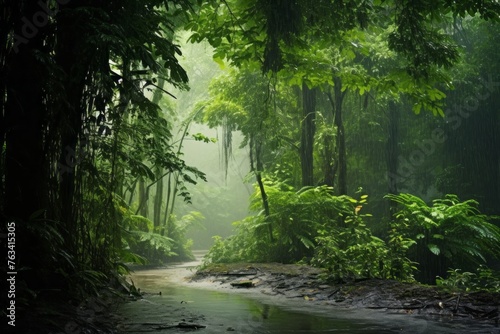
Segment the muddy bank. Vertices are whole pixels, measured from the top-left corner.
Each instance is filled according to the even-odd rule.
[[[342,284],[327,284],[320,279],[321,270],[316,268],[302,265],[260,264],[241,263],[239,264],[222,264],[212,265],[205,269],[197,272],[189,279],[190,285],[236,292],[256,293],[279,298],[300,300],[319,307],[344,308],[352,309],[357,308],[373,309],[393,313],[423,316],[433,320],[446,321],[480,322],[492,326],[495,330],[499,327],[500,294],[479,292],[471,293],[453,293],[442,291],[436,287],[405,283],[389,280],[380,280],[374,279]]]

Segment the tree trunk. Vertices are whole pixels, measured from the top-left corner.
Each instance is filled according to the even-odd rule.
[[[146,188],[145,183],[143,179],[140,179],[139,184],[139,213],[141,216],[148,217],[148,208],[149,188],[150,187]]]
[[[55,61],[62,70],[64,92],[61,92],[61,99],[57,108],[57,118],[66,125],[60,129],[61,143],[59,161],[59,186],[60,220],[64,225],[64,234],[65,246],[71,254],[77,254],[78,242],[74,239],[78,237],[76,213],[79,203],[75,203],[75,170],[80,162],[81,157],[79,153],[79,137],[82,131],[82,118],[85,113],[82,101],[89,60],[82,59],[78,51],[84,47],[82,41],[83,36],[79,31],[79,26],[67,15],[58,15],[57,45]],[[75,67],[75,59],[78,59],[79,65]]]
[[[177,194],[178,193],[180,184],[179,179],[181,176],[181,171],[169,173],[166,204],[165,213],[164,224],[168,238],[174,231],[173,221],[171,219],[173,216]],[[177,156],[180,156],[183,147],[183,143],[187,135],[192,119],[191,118],[185,125],[181,138],[180,138],[177,150]]]
[[[163,200],[163,172],[162,168],[158,167],[156,172],[156,176],[159,180],[156,184],[156,189],[154,201],[153,221],[155,229],[156,228],[160,226],[161,226],[161,207]]]
[[[165,232],[167,236],[170,234],[171,225],[170,212],[171,204],[172,206],[171,200],[173,191],[172,186],[172,181],[173,173],[168,174],[167,183],[167,189],[166,194],[167,196],[165,202],[165,209],[163,222],[162,226],[164,226],[165,230],[161,229],[161,235],[164,235]]]
[[[303,115],[301,129],[302,129],[301,136],[301,144],[300,148],[301,158],[302,180],[302,186],[310,186],[314,185],[313,155],[315,128],[316,88],[311,89],[303,82],[302,89]]]
[[[347,169],[345,135],[344,127],[342,117],[342,109],[343,101],[345,94],[347,90],[342,92],[342,83],[340,78],[336,77],[334,79],[334,91],[335,111],[334,122],[337,128],[337,138],[338,160],[338,169],[339,173],[338,182],[338,191],[340,195],[347,195]]]
[[[388,108],[389,123],[388,124],[388,136],[386,146],[386,158],[388,181],[388,193],[398,195],[398,160],[399,150],[398,146],[399,134],[399,125],[400,117],[399,112],[394,102],[390,101]],[[393,201],[389,201],[389,216],[391,216],[397,211],[397,203]]]
[[[334,183],[336,171],[334,149],[334,137],[332,133],[328,132],[324,134],[323,141],[323,170],[324,178],[323,176],[324,185],[334,188]],[[327,126],[333,128],[334,124],[334,107],[332,102],[332,109],[329,109],[326,113],[325,122]]]
[[[270,211],[268,197],[262,179],[261,173],[263,169],[263,165],[261,159],[261,143],[256,143],[252,135],[250,139],[250,161],[251,169],[255,174],[261,195],[263,205],[265,221],[266,221],[268,228],[269,238],[270,242],[274,242],[273,229],[271,223],[269,219],[270,215]],[[255,157],[253,152],[255,148]],[[256,167],[254,164],[254,159],[256,163]]]
[[[155,229],[161,226],[161,209],[163,198],[163,183],[164,173],[162,167],[157,167],[155,175],[157,180],[158,180],[156,184],[156,189],[154,201],[153,216],[153,222]],[[158,81],[158,85],[159,89],[156,89],[153,95],[152,102],[158,106],[162,96],[162,90],[165,84],[165,80],[161,77]]]

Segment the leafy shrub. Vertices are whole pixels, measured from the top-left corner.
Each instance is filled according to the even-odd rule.
[[[331,190],[327,187],[306,187],[296,191],[284,183],[266,181],[265,182],[270,209],[270,217],[265,217],[263,210],[260,210],[261,204],[260,191],[257,187],[251,199],[250,209],[259,213],[234,223],[236,234],[224,240],[217,238],[215,244],[206,256],[212,262],[225,262],[246,261],[291,263],[313,256],[319,227],[330,224],[330,216],[335,217],[336,207],[340,202],[330,194]],[[273,235],[273,243],[269,236],[269,223],[272,227]]]
[[[174,255],[172,251],[173,240],[154,231],[153,226],[153,222],[143,216],[128,214],[132,212],[127,210],[123,217],[123,221],[124,231],[122,235],[122,245],[123,243],[121,258],[122,261],[129,261],[135,263],[144,264],[148,262],[158,262]]]
[[[348,281],[363,278],[385,278],[387,275],[387,267],[385,264],[387,261],[388,250],[383,240],[371,235],[364,235],[364,231],[357,228],[345,228],[338,229],[334,232],[325,233],[325,231],[321,231],[320,235],[317,239],[319,243],[314,257],[312,261],[313,264],[328,269],[329,274],[327,278],[337,281]]]
[[[213,263],[251,262],[271,262],[273,258],[272,254],[276,248],[276,245],[270,244],[267,238],[263,237],[255,237],[266,235],[263,227],[265,227],[264,217],[260,215],[246,217],[242,221],[233,222],[237,233],[223,240],[220,236],[214,236],[214,244],[204,258],[204,264]]]
[[[416,244],[416,241],[401,234],[397,224],[393,222],[390,225],[390,229],[388,235],[387,245],[389,249],[390,272],[387,278],[393,278],[402,281],[414,281],[414,273],[417,269],[417,263],[409,259],[407,254],[411,247]]]
[[[201,227],[202,223],[205,218],[199,211],[192,211],[178,218],[176,215],[171,215],[169,221],[168,235],[173,241],[171,248],[173,254],[167,258],[171,261],[180,261],[193,260],[194,258],[191,249],[193,243],[192,239],[187,238],[186,235],[189,229],[196,226]]]
[[[272,182],[267,180],[266,187],[270,209],[270,217],[265,217],[263,212],[234,223],[236,230],[236,234],[224,240],[219,237],[215,237],[215,243],[206,256],[203,263],[246,262],[276,262],[291,263],[303,260],[309,261],[314,265],[326,268],[331,279],[344,280],[373,277],[391,277],[394,259],[384,241],[372,235],[364,220],[371,215],[360,213],[362,206],[366,204],[367,196],[363,195],[359,201],[348,196],[332,196],[332,189],[326,186],[312,187],[305,187],[297,191],[284,183]],[[256,211],[260,208],[261,202],[260,194],[258,188],[251,201],[251,208]],[[269,224],[271,224],[273,233],[273,243],[269,237]],[[406,269],[411,266],[403,258],[402,262]],[[405,278],[412,277],[410,272]]]
[[[447,271],[448,274],[446,278],[438,276],[436,280],[437,285],[449,291],[466,291],[464,292],[481,291],[500,293],[500,273],[494,271],[484,266],[480,266],[475,273],[469,272],[463,272],[459,269],[451,269]]]
[[[152,221],[142,216],[133,214],[131,210],[122,203],[117,208],[122,217],[122,226],[124,230],[122,241],[122,250],[120,257],[122,262],[130,262],[144,264],[147,262],[159,264],[170,261],[194,259],[190,249],[192,244],[191,240],[186,238],[187,230],[194,225],[199,223],[204,217],[198,212],[193,211],[183,216],[179,219],[174,216],[170,217],[168,233],[170,237],[166,236],[167,232],[165,227],[155,227]]]
[[[439,270],[446,264],[455,267],[467,268],[486,262],[485,256],[489,255],[500,258],[500,227],[488,222],[496,217],[481,214],[477,208],[478,204],[475,200],[460,201],[456,195],[447,195],[442,199],[434,200],[432,206],[428,206],[422,199],[410,194],[401,194],[399,195],[389,195],[385,197],[400,204],[401,208],[391,225],[391,235],[394,245],[398,243],[405,244],[403,248],[409,257],[416,261],[426,269],[427,276],[422,279],[431,284],[435,276],[440,274]]]
[[[366,204],[367,196],[363,195],[359,201],[347,196],[336,197],[342,204],[338,213],[338,219],[334,220],[331,224],[320,229],[316,238],[318,244],[315,255],[312,261],[314,265],[326,268],[329,274],[328,278],[337,281],[346,281],[364,278],[395,278],[393,265],[398,264],[403,268],[399,272],[402,280],[412,280],[412,271],[411,262],[405,258],[399,258],[399,254],[393,253],[383,240],[373,235],[364,220],[370,214],[360,214],[361,207]]]

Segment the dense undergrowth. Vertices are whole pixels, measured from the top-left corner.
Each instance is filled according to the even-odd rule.
[[[399,209],[388,224],[387,232],[383,235],[374,235],[368,221],[372,216],[365,212],[368,196],[363,194],[357,198],[346,196],[334,196],[331,188],[325,186],[305,187],[297,191],[286,184],[267,180],[265,185],[271,210],[267,217],[263,211],[234,223],[235,234],[225,239],[215,236],[215,243],[204,259],[204,263],[257,262],[306,263],[327,269],[328,279],[336,281],[347,281],[366,278],[396,279],[402,281],[416,281],[433,284],[437,284],[451,288],[499,291],[500,276],[486,266],[487,259],[498,259],[500,255],[500,228],[491,222],[495,217],[482,214],[477,208],[478,203],[472,200],[460,201],[456,195],[447,195],[441,199],[435,199],[430,206],[419,198],[410,194],[387,195],[386,198],[399,204]],[[258,211],[260,203],[258,188],[251,200],[251,210]],[[269,234],[271,226],[272,240]],[[479,267],[477,273],[472,272]]]

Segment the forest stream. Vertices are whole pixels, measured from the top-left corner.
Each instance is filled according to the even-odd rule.
[[[339,308],[325,307],[317,303],[310,303],[302,298],[288,298],[263,294],[257,289],[223,289],[220,282],[190,282],[188,278],[194,274],[198,265],[201,253],[197,253],[197,261],[173,265],[164,268],[137,270],[130,276],[136,287],[143,291],[143,298],[120,305],[118,312],[122,320],[118,327],[121,333],[176,333],[190,331],[205,333],[315,333],[500,333],[500,329],[489,324],[463,321],[455,322],[448,319],[430,319],[424,316],[385,312],[363,308]]]

